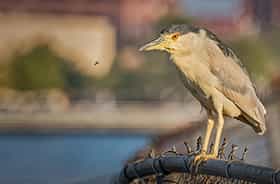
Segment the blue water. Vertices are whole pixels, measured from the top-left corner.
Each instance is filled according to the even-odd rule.
[[[94,181],[94,178],[100,178],[111,175],[117,172],[122,168],[124,161],[134,154],[136,151],[149,142],[149,136],[141,135],[134,136],[132,135],[123,135],[87,134],[85,135],[0,135],[0,183],[7,184],[66,184],[83,183],[83,181],[91,180]]]

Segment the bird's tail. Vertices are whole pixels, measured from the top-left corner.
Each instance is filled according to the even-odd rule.
[[[252,126],[255,131],[260,135],[263,135],[266,130],[265,120],[266,110],[265,108],[258,98],[257,97],[257,102],[256,107],[249,112],[244,112],[243,110],[242,115],[238,119],[245,122],[251,126]]]

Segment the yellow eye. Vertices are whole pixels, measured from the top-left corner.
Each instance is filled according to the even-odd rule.
[[[172,35],[171,39],[175,41],[176,40],[179,38],[180,34],[181,33],[176,33]]]

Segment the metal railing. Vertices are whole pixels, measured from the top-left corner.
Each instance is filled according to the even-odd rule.
[[[198,169],[195,174],[199,174],[211,176],[216,176],[233,179],[241,180],[254,183],[261,184],[280,184],[280,171],[275,169],[253,165],[247,164],[240,161],[211,160],[209,160],[204,163],[198,166]],[[158,176],[167,175],[171,173],[191,173],[191,164],[193,160],[193,156],[185,155],[176,154],[167,156],[162,156],[155,158],[147,158],[142,161],[128,164],[124,167],[119,176],[115,179],[115,184],[128,184],[135,179],[140,179],[149,176],[154,175]]]
[[[209,183],[230,184],[234,183],[243,184],[255,183],[260,184],[280,184],[280,170],[266,167],[248,164],[244,162],[248,150],[246,146],[243,151],[242,158],[237,158],[236,153],[238,146],[233,144],[231,150],[226,157],[225,152],[227,142],[225,138],[219,149],[218,159],[210,159],[201,163],[194,170],[193,163],[194,155],[201,150],[201,136],[197,140],[196,149],[192,150],[190,146],[185,142],[187,153],[185,154],[179,154],[174,146],[172,150],[156,156],[153,150],[148,157],[141,160],[126,164],[118,176],[114,178],[114,184],[128,184],[133,181],[138,180],[140,184],[163,183],[194,184]],[[173,180],[168,179],[166,183],[166,176],[174,174],[174,173],[178,175],[177,179]],[[212,146],[210,146],[209,152],[211,152]],[[153,182],[151,182],[151,178],[153,178]]]

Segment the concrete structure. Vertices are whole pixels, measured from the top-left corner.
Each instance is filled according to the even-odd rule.
[[[115,55],[115,40],[116,42],[114,27],[110,25],[106,19],[102,18],[84,16],[74,15],[60,16],[54,15],[24,14],[22,13],[18,14],[8,13],[0,16],[0,27],[1,25],[0,36],[1,40],[0,47],[0,62],[5,62],[10,61],[15,54],[22,54],[30,52],[32,48],[41,45],[48,45],[51,50],[59,56],[67,61],[72,62],[81,72],[98,77],[103,76],[109,72]],[[93,66],[96,61],[100,62],[98,66]]]

